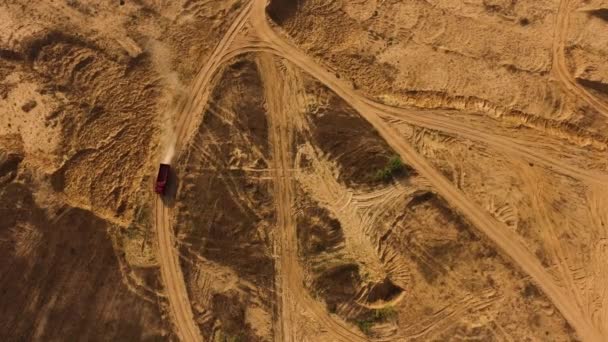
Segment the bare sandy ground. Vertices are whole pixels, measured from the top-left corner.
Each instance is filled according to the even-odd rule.
[[[53,338],[285,341],[520,340],[605,340],[608,327],[608,303],[605,295],[608,188],[607,135],[608,100],[605,55],[606,4],[600,1],[485,1],[461,3],[445,1],[193,1],[179,2],[147,1],[100,4],[81,0],[1,5],[0,96],[3,122],[0,131],[0,193],[8,220],[0,226],[6,253],[2,271],[9,280],[21,263],[27,267],[22,280],[32,285],[19,290],[9,281],[2,282],[3,296],[26,306],[3,309],[5,340]],[[158,161],[171,162],[174,170],[167,197],[155,196],[150,189]],[[66,236],[81,236],[86,245],[66,247]],[[94,329],[91,320],[109,322]],[[77,291],[74,284],[85,284],[86,291]],[[99,281],[101,264],[107,280]],[[112,297],[111,307],[99,306]]]

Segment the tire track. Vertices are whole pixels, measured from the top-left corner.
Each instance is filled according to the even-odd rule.
[[[431,339],[430,334],[439,330],[443,330],[461,316],[466,314],[471,308],[480,311],[494,304],[498,300],[492,290],[485,290],[479,298],[470,295],[460,298],[456,304],[449,304],[433,314],[433,317],[410,325],[404,329],[406,339],[420,339],[422,338]]]
[[[581,169],[571,165],[558,159],[552,158],[546,154],[537,152],[527,146],[522,142],[515,139],[486,133],[476,129],[467,127],[435,114],[428,112],[422,114],[402,109],[377,104],[369,100],[364,100],[369,106],[374,108],[379,115],[397,119],[409,124],[443,132],[454,135],[460,136],[467,139],[481,142],[500,150],[506,151],[512,154],[522,157],[527,160],[533,161],[547,168],[572,178],[580,180],[590,184],[608,184],[608,175],[594,171]]]
[[[278,239],[275,239],[275,248],[278,254],[278,260],[275,277],[279,298],[277,297],[278,315],[275,319],[275,332],[281,341],[296,341],[297,333],[293,330],[295,321],[288,298],[291,288],[290,284],[294,279],[301,278],[298,265],[293,263],[291,256],[295,251],[297,243],[295,236],[295,224],[291,210],[293,199],[293,190],[291,182],[284,171],[290,168],[289,155],[291,142],[289,121],[285,118],[285,112],[280,100],[281,94],[276,88],[280,86],[273,69],[274,60],[272,56],[262,54],[258,59],[258,63],[264,86],[269,121],[270,141],[272,148],[273,185],[277,216]]]

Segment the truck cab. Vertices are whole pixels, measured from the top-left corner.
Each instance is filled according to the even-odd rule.
[[[166,189],[169,179],[170,169],[170,165],[168,164],[163,164],[161,163],[159,167],[158,175],[157,176],[154,189],[157,194],[164,195],[166,191]]]

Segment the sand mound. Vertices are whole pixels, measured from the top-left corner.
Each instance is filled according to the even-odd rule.
[[[154,122],[158,92],[157,84],[149,77],[146,60],[134,60],[129,64],[116,62],[94,47],[76,39],[52,36],[36,43],[31,53],[34,68],[54,92],[61,93],[70,101],[54,114],[62,126],[62,144],[60,148],[66,160],[53,177],[53,184],[56,190],[65,192],[75,205],[94,209],[105,215],[128,219],[132,213],[132,195],[140,186],[151,146],[153,134],[156,129]]]

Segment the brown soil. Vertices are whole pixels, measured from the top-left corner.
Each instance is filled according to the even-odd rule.
[[[184,3],[183,7],[172,21],[170,17],[162,21],[160,30],[167,36],[160,37],[166,45],[165,49],[171,53],[161,58],[171,57],[171,60],[162,62],[173,67],[179,76],[180,81],[186,84],[191,80],[201,66],[200,61],[204,61],[218,39],[226,33],[227,23],[233,22],[244,2],[236,0],[215,0],[211,1],[189,1]],[[142,20],[138,18],[134,18],[132,24],[135,28]],[[155,9],[150,9],[162,13],[162,8]],[[171,3],[167,6],[176,6]]]
[[[464,228],[465,224],[443,203],[435,196],[430,193],[424,193],[413,198],[408,209],[403,216],[398,218],[397,224],[415,224],[434,227],[443,227],[448,230],[451,225],[456,229],[457,234],[453,239],[424,241],[430,244],[414,248],[422,248],[422,251],[413,251],[413,258],[420,272],[426,281],[432,284],[443,274],[445,275],[446,270],[456,266],[457,263],[466,262],[467,259],[463,257],[462,253],[467,249],[471,250],[473,243],[477,238],[471,234],[471,231]],[[397,232],[398,239],[415,239],[416,235],[411,233],[401,232],[402,236]],[[415,246],[421,242],[415,242],[411,240],[407,242],[403,241],[402,244],[410,246]],[[416,216],[424,217],[424,222],[417,222]]]
[[[270,196],[265,182],[248,178],[242,170],[231,171],[231,163],[257,162],[267,154],[267,135],[263,103],[257,101],[264,97],[254,93],[250,95],[251,102],[234,100],[241,95],[238,91],[241,84],[246,84],[250,87],[261,86],[254,63],[248,59],[229,66],[212,97],[213,106],[205,114],[199,133],[200,141],[195,141],[194,146],[209,146],[207,150],[200,151],[194,147],[190,155],[190,161],[185,162],[182,186],[187,191],[181,191],[179,201],[185,202],[183,215],[191,222],[183,225],[190,231],[183,231],[189,235],[184,241],[205,257],[216,262],[228,264],[245,277],[252,277],[261,281],[260,285],[271,286],[272,264],[267,255],[268,241],[261,240],[260,232],[255,228],[272,220],[272,210],[264,212],[263,208],[269,206]],[[238,151],[251,160],[237,160],[228,157]],[[243,198],[227,195],[241,193],[247,197]],[[202,157],[207,162],[201,165],[201,152],[209,155]],[[262,151],[258,158],[254,158],[257,151]],[[224,120],[235,120],[229,123]]]
[[[325,301],[328,309],[332,313],[337,311],[337,305],[350,301],[356,296],[358,284],[361,280],[359,274],[359,269],[356,264],[342,264],[330,268],[319,274],[312,285],[315,290],[321,297],[325,297]]]
[[[305,202],[306,206],[300,209],[302,214],[298,216],[297,230],[299,245],[298,250],[303,260],[309,259],[312,256],[333,251],[344,243],[344,238],[342,228],[339,221],[331,217],[328,211],[313,204],[310,200]]]
[[[339,304],[347,303],[354,300],[361,284],[361,278],[357,264],[345,259],[341,252],[345,242],[340,222],[331,216],[327,210],[322,208],[304,196],[301,202],[297,219],[298,248],[301,262],[305,264],[313,279],[307,285],[313,293],[323,299],[329,311],[335,313]]]

